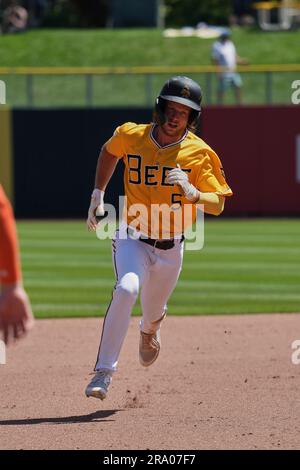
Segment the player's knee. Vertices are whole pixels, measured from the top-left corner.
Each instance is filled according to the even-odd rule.
[[[137,299],[139,291],[139,280],[138,276],[134,273],[127,273],[120,281],[120,282],[117,287],[118,294],[121,296],[123,301],[128,301],[133,304]]]

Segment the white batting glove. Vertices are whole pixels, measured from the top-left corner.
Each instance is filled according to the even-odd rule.
[[[189,200],[194,201],[198,198],[199,198],[199,192],[189,181],[187,173],[182,170],[179,168],[174,168],[169,172],[167,176],[166,181],[168,184],[173,184],[177,185],[181,188],[183,192],[185,197]]]
[[[91,196],[91,201],[90,206],[88,212],[87,225],[90,231],[91,230],[96,230],[97,224],[97,222],[95,216],[96,215],[102,216],[105,212],[104,207],[104,191],[95,188]]]

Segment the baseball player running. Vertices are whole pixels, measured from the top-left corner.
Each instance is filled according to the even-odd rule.
[[[124,160],[125,168],[124,178],[126,202],[122,220],[112,242],[112,251],[116,280],[111,301],[106,312],[95,368],[95,374],[85,391],[87,397],[106,398],[113,373],[117,370],[118,359],[129,325],[132,309],[140,292],[142,311],[140,326],[139,359],[142,366],[149,367],[157,358],[161,348],[160,327],[166,314],[167,302],[175,287],[181,270],[184,248],[184,230],[195,221],[197,204],[204,205],[204,212],[217,215],[223,211],[225,196],[231,196],[232,192],[225,180],[220,160],[214,151],[202,140],[193,133],[200,115],[202,95],[200,86],[188,77],[172,77],[166,82],[156,100],[153,123],[147,124],[126,123],[117,128],[112,136],[104,145],[99,157],[96,171],[95,188],[92,193],[87,222],[89,229],[95,230],[97,226],[96,214],[104,214],[104,196],[106,187],[120,158]],[[162,205],[181,214],[180,220],[186,220],[181,224],[175,221],[175,215],[167,225],[158,209]],[[192,216],[185,218],[188,206],[193,208]]]

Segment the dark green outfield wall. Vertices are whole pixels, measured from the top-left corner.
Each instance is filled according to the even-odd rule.
[[[34,218],[55,217],[85,217],[89,202],[91,192],[94,186],[94,176],[98,155],[102,145],[112,134],[116,126],[129,120],[139,122],[148,122],[151,118],[151,111],[146,109],[98,110],[75,110],[14,110],[13,114],[14,154],[15,210],[18,217]],[[106,195],[106,202],[117,203],[118,195],[123,193],[123,170],[121,162],[109,185]]]
[[[151,121],[152,109],[108,109],[28,110],[14,109],[11,114],[13,143],[10,153],[14,170],[14,201],[17,216],[29,218],[86,217],[91,191],[94,186],[94,174],[99,151],[104,142],[111,136],[116,126],[128,121],[143,123]],[[234,195],[226,204],[224,215],[243,216],[300,216],[300,106],[250,107],[206,107],[201,117],[201,135],[221,158],[228,182],[233,189]],[[107,189],[105,200],[116,205],[119,194],[123,194],[122,165],[120,163]]]

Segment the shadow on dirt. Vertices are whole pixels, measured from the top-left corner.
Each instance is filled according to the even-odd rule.
[[[26,425],[49,424],[71,424],[80,423],[103,422],[110,422],[115,420],[109,419],[105,419],[114,415],[118,412],[123,410],[115,409],[117,410],[103,410],[94,412],[87,415],[71,416],[64,417],[44,418],[25,419],[5,420],[0,420],[0,426],[11,425]]]

